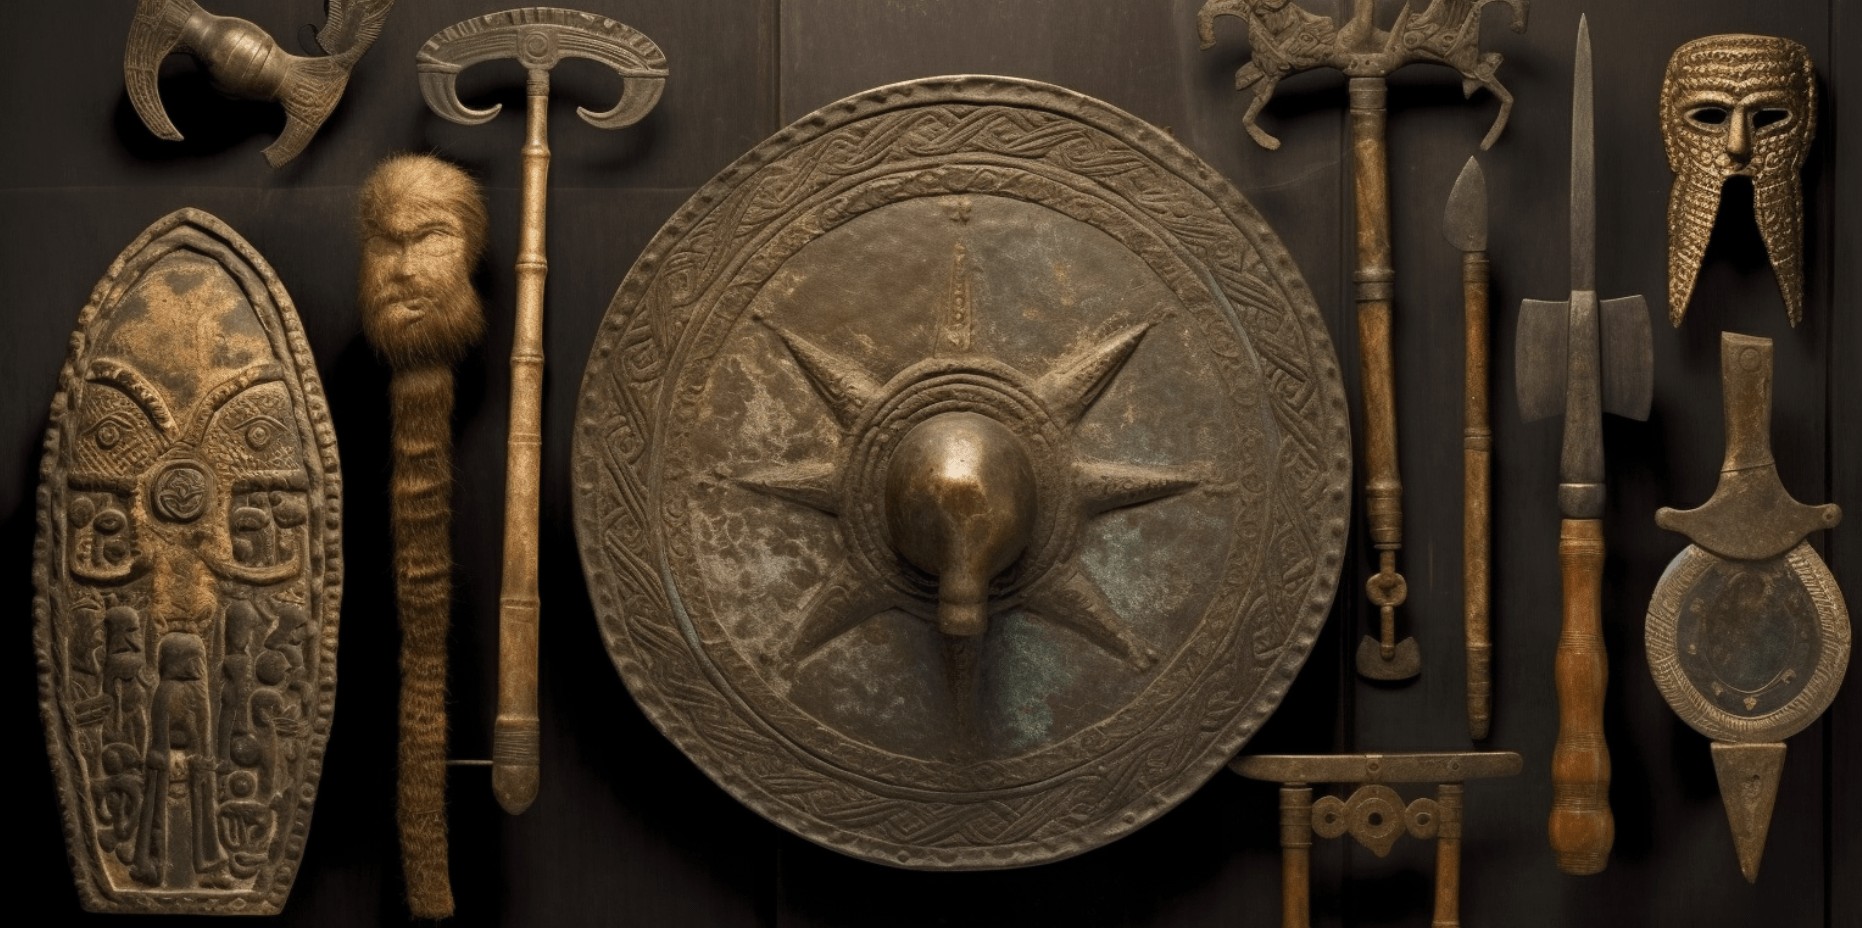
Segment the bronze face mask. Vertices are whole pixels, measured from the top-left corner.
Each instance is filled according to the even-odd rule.
[[[1815,122],[1815,68],[1804,46],[1783,38],[1748,35],[1719,35],[1694,40],[1679,47],[1669,61],[1662,92],[1662,128],[1670,166],[1676,176],[1671,192],[1669,268],[1670,322],[1680,326],[1707,247],[1726,179],[1740,175],[1752,179],[1754,210],[1793,326],[1801,320],[1803,297],[1802,261],[1803,203],[1799,175],[1813,137]]]

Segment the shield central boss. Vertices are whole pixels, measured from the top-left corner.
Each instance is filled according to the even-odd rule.
[[[1334,594],[1348,513],[1348,426],[1335,355],[1310,295],[1272,232],[1229,184],[1161,132],[1103,103],[1048,84],[961,76],[887,86],[831,105],[774,136],[712,181],[666,224],[623,282],[592,350],[577,416],[573,457],[578,538],[608,650],[646,714],[712,778],[756,811],[802,836],[857,857],[919,869],[971,869],[1038,864],[1102,845],[1157,817],[1208,779],[1265,721],[1308,654]]]

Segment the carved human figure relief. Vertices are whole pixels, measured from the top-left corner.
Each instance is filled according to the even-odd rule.
[[[327,405],[290,299],[258,254],[223,223],[202,212],[183,209],[156,222],[115,261],[80,316],[51,413],[42,465],[35,567],[35,643],[41,669],[41,705],[81,902],[91,911],[267,915],[281,909],[301,856],[333,705],[340,570],[340,476]]]

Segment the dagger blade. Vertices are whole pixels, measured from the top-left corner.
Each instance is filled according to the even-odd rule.
[[[1591,41],[1586,17],[1581,15],[1575,57],[1572,122],[1570,191],[1570,257],[1571,289],[1575,292],[1595,291],[1596,285],[1596,196],[1593,71]]]

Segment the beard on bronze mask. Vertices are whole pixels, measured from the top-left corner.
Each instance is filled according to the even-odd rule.
[[[1792,325],[1801,320],[1804,287],[1802,275],[1803,203],[1800,176],[1815,130],[1815,69],[1804,46],[1786,39],[1751,35],[1722,35],[1700,38],[1678,47],[1669,63],[1662,90],[1661,125],[1670,166],[1675,174],[1669,205],[1669,287],[1671,323],[1679,327],[1694,288],[1728,178],[1739,176],[1751,178],[1755,213]]]

